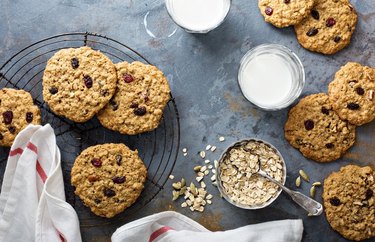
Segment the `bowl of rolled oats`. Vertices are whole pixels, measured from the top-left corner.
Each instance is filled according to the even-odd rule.
[[[266,207],[276,200],[281,192],[281,188],[277,185],[256,173],[260,168],[273,178],[285,185],[286,175],[286,168],[284,160],[279,151],[272,145],[262,140],[256,139],[244,139],[229,146],[219,159],[216,167],[217,173],[217,182],[218,188],[223,197],[230,203],[238,207],[246,209],[258,209]]]

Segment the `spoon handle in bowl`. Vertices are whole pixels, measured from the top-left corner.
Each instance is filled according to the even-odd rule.
[[[265,172],[259,169],[258,174],[259,174],[264,177],[273,182],[282,188],[285,192],[291,196],[292,200],[296,202],[298,204],[308,212],[309,212],[309,215],[316,216],[317,216],[321,214],[323,210],[323,205],[311,198],[299,192],[291,190],[276,180],[271,177]]]

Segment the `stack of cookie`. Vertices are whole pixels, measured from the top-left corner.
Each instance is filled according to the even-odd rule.
[[[130,63],[124,62],[114,64],[103,54],[88,47],[61,49],[48,61],[43,78],[43,95],[44,99],[54,113],[65,117],[75,122],[86,122],[96,115],[101,124],[107,128],[128,135],[133,135],[153,130],[159,125],[164,109],[171,97],[169,85],[163,73],[157,67],[137,62]],[[82,200],[96,215],[110,218],[123,211],[134,203],[143,189],[147,174],[147,169],[138,155],[138,151],[133,151],[123,144],[104,144],[87,148],[77,158],[72,169],[71,183],[76,188],[75,192]]]
[[[356,27],[357,19],[357,15],[355,10],[348,0],[259,0],[258,5],[262,14],[266,21],[280,28],[294,25],[294,27],[298,41],[303,47],[309,50],[325,54],[333,54],[349,45],[351,37]]]
[[[355,127],[372,121],[375,117],[375,69],[352,62],[349,62],[336,73],[335,78],[329,85],[328,95],[322,93],[310,95],[304,98],[294,107],[289,112],[289,116],[284,129],[286,138],[293,147],[299,149],[304,156],[313,160],[321,162],[329,162],[339,158],[355,143]]]
[[[129,63],[124,62],[114,65],[109,58],[100,52],[88,47],[61,49],[48,61],[43,78],[43,98],[53,112],[76,122],[86,122],[96,115],[103,126],[121,133],[131,135],[153,130],[157,127],[163,114],[163,110],[170,98],[170,90],[168,82],[163,73],[155,67],[138,62]]]

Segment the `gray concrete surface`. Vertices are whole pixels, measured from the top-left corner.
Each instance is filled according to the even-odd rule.
[[[173,173],[178,179],[182,176],[189,180],[194,179],[192,167],[201,162],[196,153],[208,144],[216,144],[218,148],[214,154],[209,154],[212,160],[219,157],[220,152],[231,143],[245,137],[255,137],[267,140],[278,148],[287,162],[288,173],[286,184],[292,188],[299,169],[303,169],[309,173],[312,180],[321,181],[331,172],[346,164],[352,163],[375,166],[375,122],[357,129],[357,142],[341,160],[327,164],[320,164],[306,159],[288,144],[283,135],[283,126],[286,120],[288,109],[275,112],[266,112],[255,108],[242,96],[237,83],[237,73],[240,59],[250,48],[263,43],[278,43],[290,47],[301,59],[306,69],[306,84],[302,95],[319,92],[326,92],[328,84],[339,67],[349,61],[355,61],[375,67],[375,0],[351,0],[358,12],[359,20],[356,31],[349,47],[331,57],[310,52],[302,48],[298,43],[292,28],[278,29],[264,22],[257,7],[257,1],[234,0],[228,18],[219,28],[206,35],[190,35],[174,25],[168,16],[163,1],[127,0],[54,0],[46,1],[0,0],[0,65],[22,48],[43,38],[65,32],[86,31],[99,33],[111,37],[124,43],[138,51],[167,74],[179,109],[181,121],[181,147],[189,148],[189,156],[185,157],[180,153]],[[213,205],[208,207],[204,213],[193,213],[171,201],[170,181],[158,196],[142,210],[126,219],[129,221],[164,210],[175,210],[192,218],[213,230],[225,230],[255,223],[281,219],[296,218],[303,218],[304,226],[303,241],[347,241],[329,227],[324,215],[311,218],[283,193],[270,207],[256,211],[246,211],[232,206],[220,198],[216,188],[209,186],[209,190],[214,194]],[[89,228],[82,228],[83,241],[110,241],[110,235],[125,222],[116,222],[106,225]],[[147,13],[148,28],[155,37],[147,33],[144,22]],[[305,183],[300,190],[307,194],[310,187]],[[218,142],[217,137],[222,135],[226,137],[226,141],[222,143]],[[321,187],[317,191],[317,200],[321,201]]]

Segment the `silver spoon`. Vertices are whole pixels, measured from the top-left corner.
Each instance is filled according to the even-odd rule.
[[[299,192],[291,190],[273,178],[271,177],[264,171],[259,168],[258,172],[257,170],[257,174],[258,174],[281,187],[283,191],[284,191],[289,195],[290,195],[293,201],[294,201],[308,212],[310,216],[317,216],[321,214],[323,210],[323,205],[318,202],[307,196]]]

